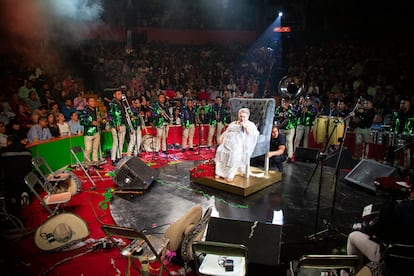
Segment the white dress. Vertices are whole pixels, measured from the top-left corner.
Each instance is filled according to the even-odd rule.
[[[238,173],[245,174],[247,162],[248,162],[255,147],[259,133],[255,124],[251,121],[247,121],[246,124],[249,130],[249,134],[243,130],[241,126],[235,122],[231,123],[223,134],[223,141],[217,149],[215,157],[215,174],[226,179],[232,179]]]

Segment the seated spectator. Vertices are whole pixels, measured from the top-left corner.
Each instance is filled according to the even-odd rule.
[[[54,102],[49,103],[49,112],[53,113],[53,114],[55,117],[56,119],[59,112],[60,114],[59,107],[59,106],[57,102],[53,101]]]
[[[74,97],[73,104],[74,106],[77,111],[83,111],[87,104],[86,100],[84,96],[84,92],[82,91],[80,91],[75,98]]]
[[[21,126],[17,120],[13,119],[12,119],[7,126],[7,132],[6,132],[8,136],[16,136],[19,142],[23,144],[27,144],[27,137],[26,139],[27,133],[21,127]]]
[[[18,106],[18,110],[15,117],[16,121],[20,124],[21,127],[26,133],[33,124],[32,117],[31,119],[31,114],[29,113],[27,108],[25,104],[21,103]]]
[[[79,114],[76,112],[72,112],[70,118],[71,116],[71,118],[68,123],[70,130],[73,135],[79,134],[83,134],[84,128],[80,123],[79,118]]]
[[[7,145],[7,141],[6,126],[3,122],[0,121],[0,148],[6,147]]]
[[[53,137],[48,127],[47,126],[47,117],[42,115],[39,119],[38,123],[32,126],[29,130],[27,134],[27,139],[29,143],[45,140],[49,139]]]
[[[61,108],[61,113],[63,113],[65,120],[65,121],[69,121],[72,112],[76,112],[77,111],[75,107],[74,107],[71,99],[70,98],[66,98],[64,104]]]
[[[60,136],[59,127],[58,128],[56,118],[54,114],[50,112],[47,117],[48,119],[48,125],[47,125],[53,137],[58,137]]]
[[[27,97],[24,101],[25,103],[28,107],[30,111],[31,112],[32,112],[37,109],[38,109],[41,104],[40,100],[37,96],[37,95],[36,91],[30,91],[29,94],[28,99]]]
[[[57,125],[59,129],[60,136],[68,136],[72,135],[69,125],[66,121],[64,116],[62,113],[58,113],[57,118]]]

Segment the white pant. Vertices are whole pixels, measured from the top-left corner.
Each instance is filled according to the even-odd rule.
[[[217,122],[216,127],[216,144],[218,145],[221,138],[222,132],[223,134],[223,130],[225,126],[226,125],[222,122]]]
[[[207,145],[208,147],[212,147],[213,145],[213,140],[214,134],[216,130],[216,125],[209,125],[208,136],[207,141]]]
[[[98,155],[100,144],[100,133],[98,132],[93,135],[94,136],[89,136],[85,135],[84,138],[85,150],[85,154],[90,160],[94,161],[98,161]],[[91,157],[91,152],[92,154],[92,160]]]
[[[294,147],[293,143],[295,132],[295,128],[287,130],[282,130],[286,137],[286,146],[288,157],[288,158],[292,158],[294,152],[293,145]]]
[[[300,146],[300,143],[303,137],[303,146],[304,148],[308,148],[309,135],[310,131],[310,126],[298,125],[296,128],[296,134],[294,142],[294,150],[296,150],[296,148]]]
[[[186,149],[187,147],[187,139],[188,141],[189,148],[193,148],[194,137],[195,131],[195,126],[194,124],[190,124],[189,128],[183,127],[182,145],[182,149]]]
[[[130,133],[130,138],[129,143],[127,149],[127,155],[131,155],[133,152],[135,155],[139,153],[140,151],[142,140],[142,136],[141,127],[137,127],[137,128],[134,132]]]
[[[116,128],[111,128],[111,132],[113,140],[113,142],[111,152],[111,160],[115,160],[117,157],[118,159],[122,157],[123,146],[125,139],[126,132],[126,128],[125,125],[121,125],[123,126],[120,126],[118,132]]]
[[[347,254],[352,255],[358,255],[359,259],[359,268],[363,265],[364,256],[368,258],[371,261],[379,261],[381,257],[380,246],[379,244],[371,240],[368,235],[359,231],[353,231],[348,235],[347,244]]]
[[[366,152],[366,146],[369,140],[369,136],[370,130],[369,128],[356,128],[355,131],[355,156],[361,157],[361,144],[364,143],[363,146],[362,157],[365,158]]]
[[[156,146],[156,151],[157,153],[160,149],[161,146],[163,152],[167,150],[167,139],[168,135],[169,127],[168,125],[164,126],[158,127],[156,129],[157,133]]]

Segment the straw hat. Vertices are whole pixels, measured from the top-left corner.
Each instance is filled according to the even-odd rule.
[[[78,241],[90,235],[88,227],[86,223],[83,219],[76,215],[71,213],[62,213],[57,215],[50,218],[40,226],[37,229],[35,235],[35,244],[41,249],[46,251],[50,251],[60,249],[69,246]]]

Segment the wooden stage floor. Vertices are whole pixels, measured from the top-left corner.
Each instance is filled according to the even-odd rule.
[[[209,176],[196,178],[191,178],[192,182],[217,189],[241,196],[248,196],[273,184],[282,180],[282,172],[270,170],[267,172],[261,169],[254,167],[250,167],[251,173],[249,179],[241,175],[236,175],[233,181],[229,182],[222,178],[217,178]]]

